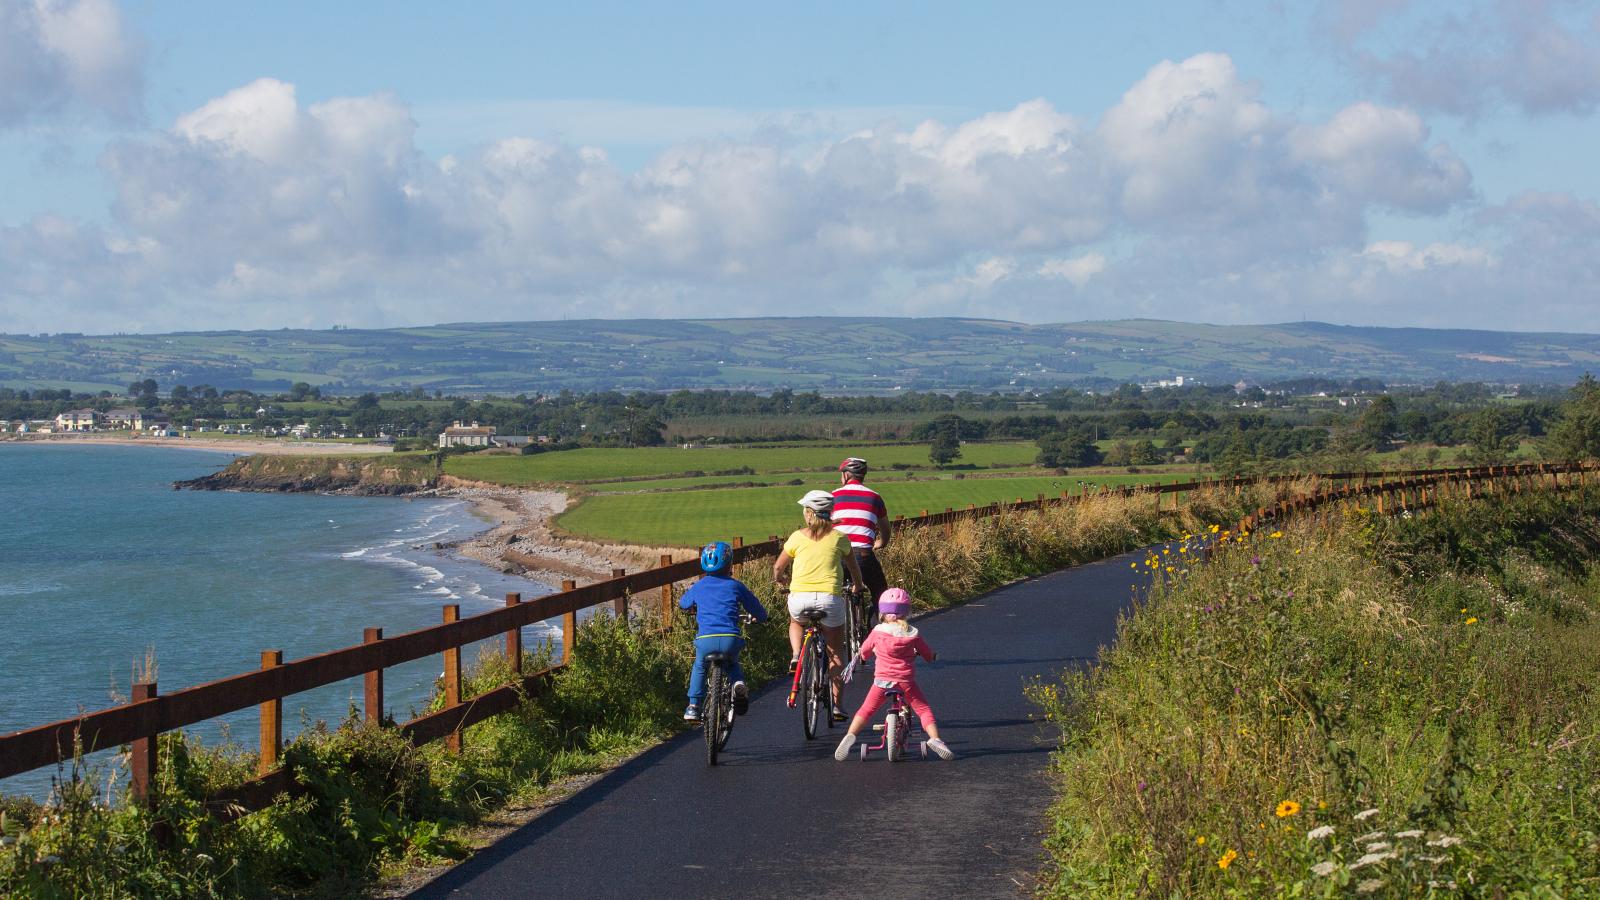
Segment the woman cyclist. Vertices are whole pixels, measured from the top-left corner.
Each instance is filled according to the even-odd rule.
[[[801,617],[809,613],[820,613],[820,624],[830,658],[831,714],[834,721],[846,720],[840,706],[840,685],[836,677],[842,666],[840,648],[846,613],[843,596],[843,574],[846,567],[857,584],[864,583],[848,536],[834,530],[832,520],[833,498],[827,491],[813,490],[797,501],[803,510],[804,526],[790,535],[774,563],[774,582],[789,587],[788,608],[790,615],[791,672],[798,661],[804,629]]]

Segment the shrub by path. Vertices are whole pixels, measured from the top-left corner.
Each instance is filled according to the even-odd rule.
[[[753,699],[750,713],[740,721],[717,768],[708,768],[697,729],[654,748],[420,890],[417,897],[985,896],[1027,895],[1043,862],[1041,835],[1052,792],[1045,778],[1056,737],[1037,721],[1022,688],[1031,680],[1089,660],[1114,637],[1116,616],[1131,602],[1129,554],[1014,584],[918,621],[942,659],[918,675],[957,759],[951,763],[916,759],[890,765],[879,752],[868,762],[831,758],[841,727],[805,743],[797,712],[786,707],[787,684],[772,684]],[[869,682],[858,677],[846,693],[852,713]]]

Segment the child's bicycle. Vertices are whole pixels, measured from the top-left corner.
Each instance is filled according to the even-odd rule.
[[[719,752],[724,748],[731,733],[735,717],[734,695],[732,680],[729,676],[726,658],[722,653],[708,653],[705,658],[708,668],[705,700],[701,711],[708,765],[716,766]]]
[[[826,643],[820,627],[822,612],[807,612],[801,617],[806,623],[788,702],[791,708],[798,707],[801,711],[804,733],[807,740],[816,738],[818,719],[826,719],[832,729],[831,706],[831,695],[828,675],[829,661]]]
[[[860,743],[859,758],[866,761],[870,751],[887,750],[888,761],[895,762],[904,759],[912,728],[916,727],[905,703],[902,691],[897,687],[884,691],[889,700],[889,707],[884,723],[872,725],[873,730],[884,735],[879,743],[870,746],[864,741]],[[925,759],[928,754],[927,742],[919,741],[919,753]]]

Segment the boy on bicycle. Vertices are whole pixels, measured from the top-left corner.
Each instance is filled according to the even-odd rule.
[[[740,651],[745,643],[741,635],[739,617],[741,607],[757,622],[767,621],[768,615],[758,598],[741,582],[731,576],[731,546],[725,542],[718,541],[702,547],[699,564],[706,575],[685,591],[679,602],[681,609],[695,609],[698,625],[694,658],[688,691],[689,704],[683,715],[684,721],[700,721],[700,706],[705,696],[706,656],[711,653],[724,654],[733,686],[735,714],[744,714],[748,708],[748,693],[739,659]]]

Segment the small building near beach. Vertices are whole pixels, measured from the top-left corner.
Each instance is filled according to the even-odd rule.
[[[57,431],[85,432],[94,431],[101,425],[103,418],[99,412],[90,408],[83,408],[64,412],[56,416],[54,425]]]
[[[466,425],[459,421],[443,430],[438,437],[438,448],[463,447],[492,447],[495,431],[492,426],[483,426],[476,422]]]

